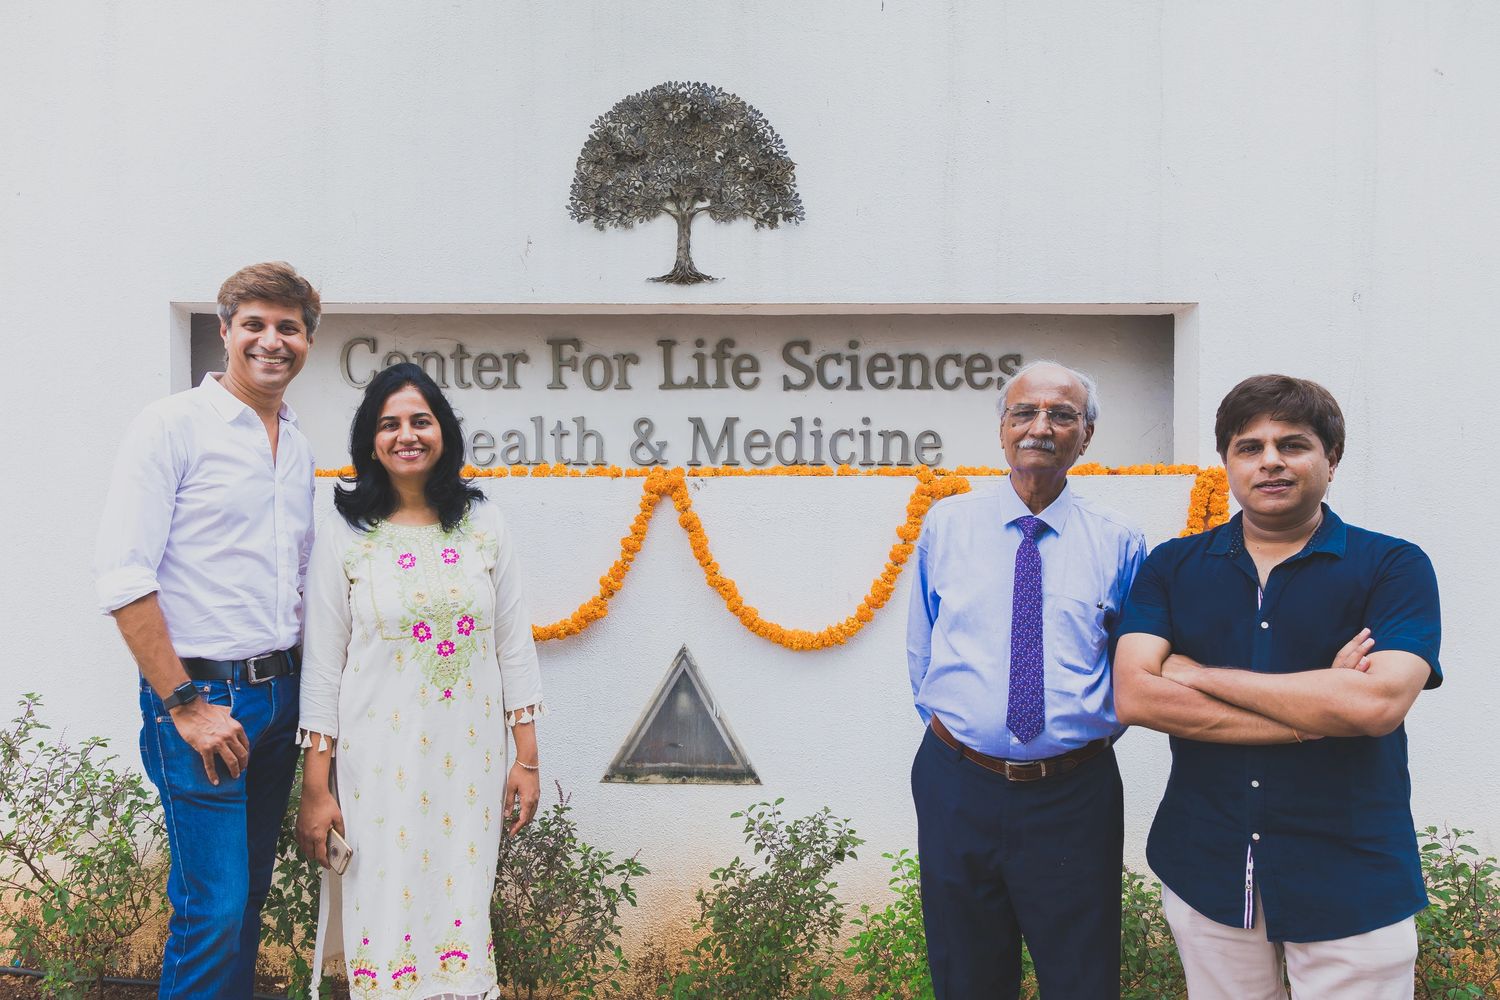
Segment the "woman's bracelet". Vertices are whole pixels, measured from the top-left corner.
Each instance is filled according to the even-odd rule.
[[[540,769],[539,762],[535,765],[526,763],[518,759],[514,762],[528,771],[539,772]]]

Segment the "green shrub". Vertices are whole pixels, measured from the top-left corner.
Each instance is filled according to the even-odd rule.
[[[506,836],[502,841],[491,910],[498,978],[516,999],[560,992],[569,997],[590,998],[605,986],[619,991],[618,975],[629,967],[619,944],[621,906],[637,904],[633,880],[649,872],[635,857],[616,861],[610,852],[597,850],[579,839],[567,799],[558,785],[558,802],[515,836]]]
[[[1479,998],[1497,996],[1500,970],[1500,869],[1494,857],[1480,857],[1478,850],[1462,840],[1473,831],[1457,829],[1451,830],[1429,826],[1420,832],[1422,839],[1420,847],[1423,871],[1432,905],[1416,914],[1419,948],[1416,975],[1416,996],[1423,998]]]
[[[103,996],[105,975],[118,972],[129,955],[132,936],[165,913],[165,833],[157,799],[136,771],[117,769],[104,739],[92,738],[75,747],[42,736],[49,728],[36,718],[40,697],[30,693],[20,699],[21,713],[0,735],[0,801],[6,815],[0,827],[0,892],[5,906],[13,911],[4,945],[19,963],[45,971],[42,989],[48,996],[82,997],[91,985]]]
[[[1186,984],[1180,958],[1162,909],[1160,884],[1127,869],[1122,875],[1121,1000],[1166,1000],[1186,997]]]
[[[809,1000],[849,995],[846,985],[833,979],[834,943],[843,923],[843,906],[832,893],[837,884],[829,878],[835,865],[855,857],[854,849],[862,843],[846,820],[834,817],[828,809],[789,822],[781,819],[780,798],[773,803],[759,803],[731,816],[745,819],[745,841],[765,866],[761,870],[737,857],[729,865],[710,873],[711,887],[697,892],[700,913],[693,926],[703,936],[685,954],[689,967],[661,986],[661,994],[680,1000]]]
[[[864,986],[871,1000],[933,1000],[934,994],[927,962],[926,943],[921,906],[919,865],[916,857],[905,849],[896,854],[881,855],[892,862],[889,885],[898,897],[883,909],[876,911],[868,904],[861,905],[861,916],[851,919],[850,924],[858,929],[844,955],[854,960],[853,972],[863,978]]]

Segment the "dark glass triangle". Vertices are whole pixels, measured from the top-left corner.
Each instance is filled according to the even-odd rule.
[[[718,719],[685,646],[675,659],[667,678],[603,780],[610,781],[669,781],[717,783],[760,783],[723,721]]]
[[[732,766],[738,763],[721,735],[701,697],[686,672],[681,672],[660,704],[658,711],[630,753],[621,763],[640,767],[670,765],[704,765],[714,767]]]

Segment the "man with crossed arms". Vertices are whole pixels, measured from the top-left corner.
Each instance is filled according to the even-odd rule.
[[[1144,536],[1117,514],[1071,493],[1067,473],[1090,443],[1099,408],[1092,380],[1060,365],[1040,361],[1015,374],[1002,401],[1000,434],[1011,473],[992,490],[947,498],[928,513],[914,556],[908,635],[909,670],[918,712],[929,727],[913,764],[911,779],[917,815],[923,915],[933,984],[938,1000],[1014,1000],[1020,992],[1022,939],[1029,947],[1044,1000],[1105,1000],[1119,997],[1120,887],[1123,835],[1122,788],[1111,743],[1121,731],[1112,706],[1109,654],[1110,630],[1145,553]]]
[[[1214,531],[1166,542],[1151,553],[1128,599],[1114,669],[1119,719],[1172,734],[1172,771],[1148,841],[1147,860],[1163,883],[1163,905],[1181,954],[1191,1000],[1283,1000],[1282,959],[1296,997],[1311,1000],[1405,1000],[1412,997],[1417,939],[1412,915],[1427,904],[1410,810],[1404,718],[1420,691],[1440,684],[1438,591],[1431,563],[1416,545],[1346,524],[1323,502],[1344,449],[1344,421],[1335,399],[1318,384],[1275,374],[1241,381],[1220,403],[1215,440],[1241,513]]]

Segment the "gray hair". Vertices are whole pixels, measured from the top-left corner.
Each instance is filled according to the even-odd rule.
[[[1039,368],[1047,366],[1059,368],[1076,378],[1085,389],[1086,395],[1084,418],[1087,425],[1094,425],[1100,412],[1098,389],[1095,380],[1086,373],[1050,359],[1041,359],[1027,363],[1009,378],[997,404],[997,411],[1003,415],[1010,388],[1019,379]]]

